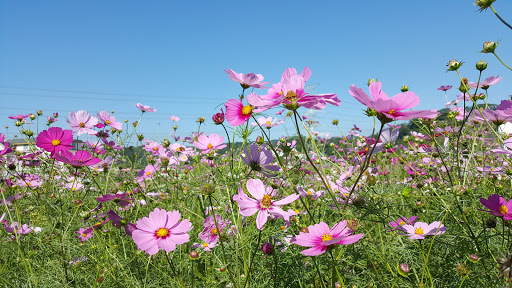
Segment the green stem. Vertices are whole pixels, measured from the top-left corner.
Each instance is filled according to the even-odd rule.
[[[254,251],[253,252],[251,259],[251,260],[248,272],[247,271],[246,279],[245,283],[243,287],[249,287],[247,286],[249,283],[250,275],[254,260],[255,255],[257,252],[259,248],[261,237],[262,230],[257,229],[259,230],[258,239],[258,241]]]
[[[493,52],[493,55],[506,67],[510,70],[512,70],[512,68],[507,65],[499,58],[495,52]]]
[[[492,10],[499,20],[509,28],[512,29],[512,26],[506,22],[503,18],[501,18],[493,7],[494,6],[490,5],[491,10]]]

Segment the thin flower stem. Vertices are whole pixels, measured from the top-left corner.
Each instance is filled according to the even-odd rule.
[[[325,288],[325,285],[322,278],[322,273],[321,273],[318,265],[314,256],[311,256],[312,259],[314,263],[321,285],[322,288]]]
[[[249,264],[249,269],[246,276],[246,280],[244,286],[242,287],[249,287],[247,286],[249,283],[250,275],[252,268],[254,260],[255,254],[257,253],[260,243],[262,230],[257,229],[259,230],[258,239],[258,241],[254,251],[253,252],[251,259],[250,266]]]
[[[512,68],[505,64],[498,56],[494,51],[493,54],[504,66],[510,70],[512,70]]]
[[[493,7],[494,6],[490,5],[491,10],[492,10],[499,20],[509,28],[512,29],[512,26],[506,22],[503,18],[501,18]]]
[[[299,136],[300,141],[302,145],[304,151],[303,151],[311,165],[316,172],[320,178],[324,186],[328,191],[336,207],[340,212],[342,211],[339,206],[337,201],[336,200],[333,192],[316,166],[311,159],[307,150],[304,142],[298,125],[297,113],[294,109],[294,116],[296,128]]]

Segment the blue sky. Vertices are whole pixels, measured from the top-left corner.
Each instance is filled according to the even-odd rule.
[[[4,126],[9,125],[9,135],[18,134],[7,116],[43,110],[45,116],[59,111],[59,126],[66,127],[65,118],[70,111],[86,110],[92,114],[102,110],[113,111],[118,120],[138,121],[140,113],[133,105],[139,102],[157,109],[157,113],[146,113],[139,129],[147,138],[160,139],[169,135],[172,125],[169,115],[180,116],[178,135],[186,135],[197,129],[196,119],[200,116],[208,119],[203,131],[224,135],[223,130],[212,124],[211,117],[228,99],[235,98],[241,91],[240,86],[229,79],[223,70],[229,68],[242,73],[260,73],[271,83],[279,82],[281,73],[288,67],[295,67],[300,72],[307,65],[313,72],[308,84],[320,84],[314,91],[318,93],[336,93],[343,104],[339,107],[330,107],[314,115],[323,125],[316,130],[336,136],[340,133],[329,123],[339,118],[343,132],[356,124],[369,134],[373,122],[362,115],[363,106],[348,95],[348,87],[353,84],[367,90],[366,83],[370,77],[383,82],[383,90],[389,95],[395,95],[404,83],[422,99],[417,109],[444,108],[444,94],[436,89],[441,85],[458,85],[459,79],[454,72],[446,73],[446,62],[453,58],[465,62],[460,72],[472,82],[478,74],[473,65],[482,58],[490,64],[483,77],[500,74],[503,81],[489,90],[490,102],[496,103],[512,94],[510,83],[512,72],[501,65],[492,55],[479,53],[484,41],[501,40],[497,52],[505,62],[512,63],[512,35],[512,31],[499,22],[490,10],[479,14],[472,0],[431,1],[380,1],[133,1],[4,1],[0,2],[0,116],[3,120],[0,131],[5,134]],[[494,6],[502,16],[512,22],[512,1],[498,0]],[[284,128],[275,128],[271,134],[276,137],[285,133]],[[448,91],[449,100],[455,98],[457,90]],[[254,90],[261,95],[266,90]]]

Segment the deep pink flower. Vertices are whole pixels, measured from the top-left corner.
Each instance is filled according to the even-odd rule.
[[[420,101],[419,97],[414,93],[409,91],[397,94],[389,98],[381,89],[381,82],[372,82],[369,87],[371,98],[360,88],[353,85],[350,87],[349,92],[357,101],[383,115],[388,119],[401,120],[408,120],[414,118],[425,118],[430,119],[435,118],[438,114],[437,110],[428,110],[402,111],[418,105]]]
[[[512,220],[512,199],[507,201],[501,196],[496,194],[492,194],[487,198],[489,199],[481,198],[480,199],[481,204],[491,210],[486,210],[478,209],[481,211],[487,212],[492,215],[502,217],[506,220]]]
[[[98,123],[98,119],[94,117],[89,115],[89,113],[84,110],[81,110],[77,112],[69,112],[69,119],[66,119],[66,123],[68,123],[72,129],[78,131],[77,135],[86,134],[95,135],[97,132],[91,128],[95,127]]]
[[[136,107],[144,113],[145,112],[156,112],[156,109],[152,108],[149,106],[145,106],[140,103],[138,103],[134,105]]]
[[[398,233],[401,235],[406,235],[410,239],[419,239],[417,240],[423,239],[427,236],[431,236],[444,234],[446,231],[446,227],[438,221],[435,221],[430,224],[422,222],[417,222],[413,225],[407,224],[402,225],[401,230],[405,232],[405,234]]]
[[[223,110],[221,107],[221,112],[214,114],[212,117],[213,122],[217,125],[219,125],[223,123],[225,119],[225,115]]]
[[[67,151],[72,148],[73,134],[72,130],[64,130],[58,127],[52,127],[47,130],[41,131],[36,139],[36,146],[50,152],[51,157],[57,154],[61,151]]]
[[[81,228],[77,231],[74,233],[78,234],[74,237],[80,239],[81,242],[84,242],[93,237],[93,235],[94,231],[92,227],[89,227],[85,228]]]
[[[267,84],[270,82],[263,82],[261,81],[265,78],[260,74],[248,73],[249,74],[237,73],[230,69],[226,69],[228,70],[224,70],[228,75],[229,78],[234,81],[240,83],[240,84],[243,89],[246,89],[250,87],[259,88],[268,88],[266,87],[262,86]]]
[[[7,223],[4,223],[4,227],[7,233],[15,234],[20,235],[26,234],[30,233],[33,229],[26,224],[24,224],[20,227],[18,222],[12,222],[10,226],[7,225]]]
[[[138,176],[140,176],[136,178],[138,183],[142,183],[143,181],[147,179],[151,179],[153,175],[158,169],[159,168],[158,166],[148,165],[147,165],[144,170],[140,170],[138,173]]]
[[[187,218],[180,222],[181,214],[176,210],[169,212],[163,209],[155,208],[155,211],[149,213],[149,217],[144,217],[136,222],[136,226],[137,230],[133,231],[132,238],[139,249],[142,250],[151,255],[155,255],[161,249],[170,252],[176,249],[176,245],[184,244],[189,241],[189,237],[188,232],[193,228],[191,223]]]
[[[93,158],[89,152],[84,150],[79,150],[81,151],[76,151],[75,154],[70,153],[72,152],[66,151],[61,151],[59,155],[55,155],[55,159],[59,161],[63,162],[75,167],[88,166],[90,166],[98,163],[102,160],[101,159],[94,157]]]
[[[272,200],[275,195],[276,190],[269,186],[265,186],[261,180],[257,179],[248,179],[246,185],[248,192],[256,199],[249,198],[243,191],[242,187],[239,187],[238,194],[233,196],[233,200],[237,202],[240,209],[240,214],[247,217],[258,213],[256,221],[256,225],[259,230],[262,230],[270,215],[281,217],[286,221],[290,218],[290,214],[279,207],[280,206],[288,204],[299,198],[299,194],[292,194],[278,201]]]
[[[238,126],[244,124],[251,117],[253,110],[253,106],[249,105],[244,106],[241,100],[231,99],[224,104],[226,108],[225,119],[233,126]],[[253,95],[255,93],[251,93],[249,96]]]
[[[444,91],[450,90],[452,87],[451,85],[445,85],[447,86],[442,85],[442,86],[437,89],[437,90]]]
[[[203,154],[206,154],[215,150],[221,149],[227,147],[227,146],[228,145],[222,144],[224,139],[223,137],[213,133],[208,136],[204,134],[200,134],[197,141],[194,141],[193,144],[195,147],[201,150]]]
[[[290,242],[305,247],[313,247],[302,251],[300,253],[306,256],[316,256],[324,253],[327,249],[329,247],[333,245],[345,245],[352,244],[360,240],[365,234],[360,234],[350,235],[353,231],[347,228],[347,221],[344,220],[334,225],[331,230],[326,223],[322,222],[308,227],[308,233],[301,232]]]
[[[130,195],[120,192],[116,193],[118,194],[108,194],[100,196],[96,198],[97,201],[102,203],[110,201],[113,201],[122,207],[128,206],[130,204],[129,200],[130,201],[134,200],[134,198],[125,198],[129,196]]]

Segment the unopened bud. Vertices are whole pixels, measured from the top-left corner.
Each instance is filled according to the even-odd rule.
[[[454,59],[452,60],[450,60],[447,65],[448,67],[448,71],[455,71],[459,69],[462,65],[462,63]]]
[[[199,255],[199,253],[197,251],[193,250],[192,250],[189,255],[191,259],[196,259]]]
[[[265,142],[263,137],[259,136],[256,138],[256,143],[259,145],[261,145]]]
[[[405,275],[409,273],[410,273],[410,269],[409,265],[408,265],[404,263],[400,263],[399,266],[399,271],[401,275],[405,274]]]
[[[496,1],[497,0],[475,0],[475,5],[479,7],[480,8],[479,11],[482,11],[488,8],[492,5],[492,3]]]
[[[269,255],[273,253],[274,252],[274,248],[272,244],[267,242],[262,245],[262,250],[264,254]]]
[[[34,114],[30,114],[29,118],[32,120],[35,120],[36,119],[36,115]]]
[[[407,92],[409,90],[407,85],[403,85],[401,88],[401,92]]]
[[[369,87],[371,83],[376,82],[378,81],[376,79],[370,78],[367,83],[367,84]]]
[[[487,67],[488,66],[486,61],[482,60],[481,60],[476,63],[476,69],[480,71],[484,71]]]
[[[43,111],[41,110],[39,110],[35,113],[38,113],[36,114],[40,116],[43,115]]]
[[[494,53],[495,50],[498,44],[497,42],[491,41],[485,41],[483,45],[483,51],[482,49],[481,53]]]
[[[197,117],[199,118],[195,121],[201,124],[204,123],[205,119],[204,117]]]
[[[338,125],[339,124],[339,120],[335,119],[332,121],[333,126],[334,125]]]

